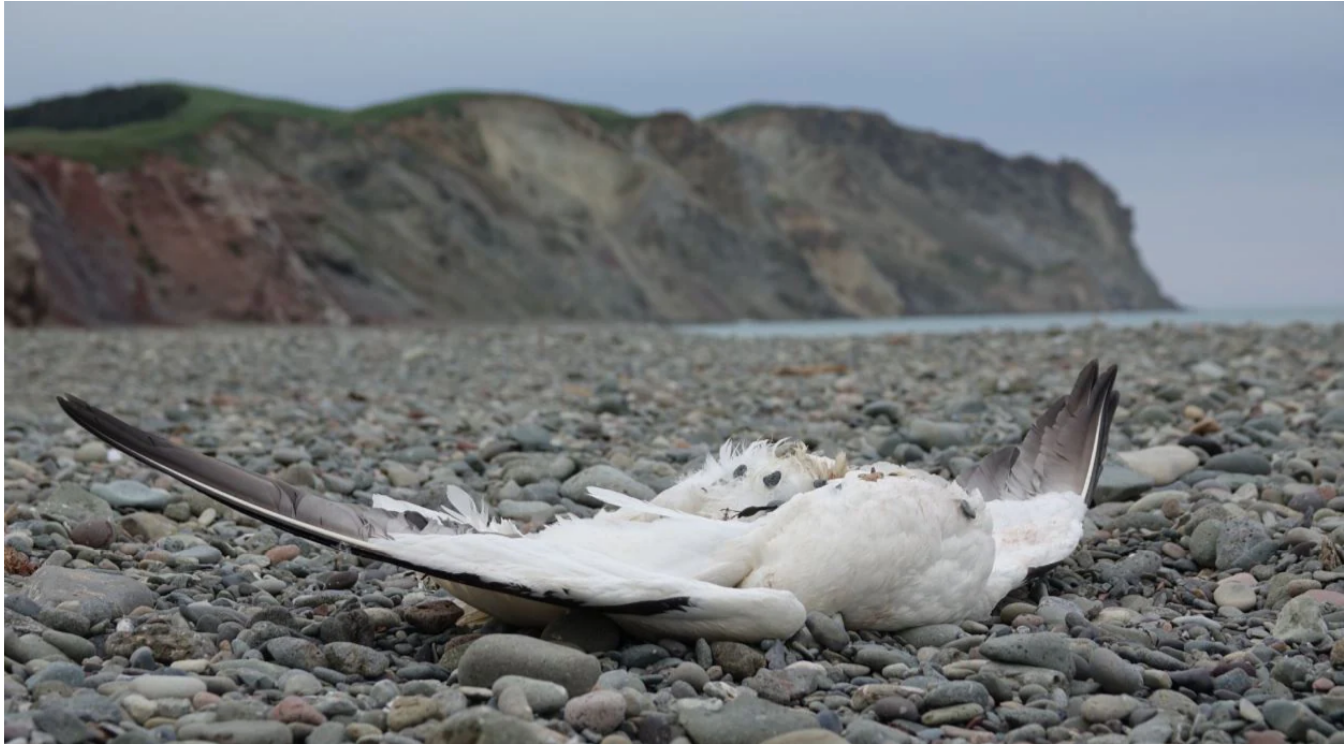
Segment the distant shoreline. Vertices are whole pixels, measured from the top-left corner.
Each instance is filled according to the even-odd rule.
[[[996,331],[1022,332],[1066,330],[1098,325],[1115,328],[1132,328],[1156,324],[1232,326],[1247,325],[1278,326],[1296,323],[1319,325],[1344,324],[1344,306],[1328,306],[1245,308],[1183,308],[1170,310],[1011,314],[912,316],[875,319],[837,319],[794,321],[741,321],[725,323],[684,325],[678,328],[690,333],[722,337],[811,337],[866,336],[896,334],[939,334]]]
[[[1071,330],[1097,326],[1119,329],[1157,325],[1234,327],[1252,325],[1275,327],[1298,323],[1322,326],[1344,324],[1344,306],[1308,306],[1252,308],[1182,308],[1174,310],[1052,313],[1044,314],[967,314],[906,316],[887,318],[848,318],[801,320],[746,320],[699,324],[645,321],[529,319],[515,321],[479,320],[431,320],[343,326],[326,324],[266,324],[211,322],[195,324],[111,324],[95,326],[50,326],[6,328],[12,334],[128,334],[150,333],[188,334],[224,331],[263,334],[282,332],[353,333],[416,330],[462,331],[523,330],[570,332],[656,329],[709,338],[824,338],[919,334],[937,335],[994,332],[1034,333]]]

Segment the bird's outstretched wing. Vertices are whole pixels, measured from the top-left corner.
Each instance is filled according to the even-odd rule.
[[[1002,448],[992,453],[957,479],[966,491],[978,490],[986,500],[1022,500],[1049,493],[1071,493],[1081,495],[1085,503],[1090,504],[1105,456],[1109,429],[1118,401],[1118,393],[1113,389],[1118,369],[1114,364],[1099,375],[1097,360],[1092,360],[1081,371],[1071,393],[1058,399],[1038,418],[1020,443]]]
[[[72,396],[61,396],[57,402],[74,421],[107,444],[242,513],[299,536],[476,589],[563,607],[588,609],[608,614],[628,628],[659,634],[747,640],[789,636],[801,626],[806,611],[791,593],[770,589],[735,589],[632,561],[615,559],[604,550],[604,530],[620,529],[626,546],[636,542],[628,532],[641,529],[666,546],[654,533],[678,528],[690,539],[699,534],[670,520],[612,525],[592,522],[590,528],[570,522],[551,539],[541,539],[547,530],[529,537],[508,537],[497,534],[473,534],[471,526],[413,509],[378,509],[332,501],[289,484],[255,474],[141,430]],[[586,547],[579,545],[574,533],[590,529]]]

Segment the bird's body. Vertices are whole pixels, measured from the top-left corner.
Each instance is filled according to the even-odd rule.
[[[765,517],[752,548],[755,558],[752,569],[739,586],[788,588],[809,610],[841,614],[852,628],[895,630],[921,625],[957,621],[981,609],[984,586],[995,561],[993,525],[981,496],[966,494],[960,486],[924,472],[883,463],[855,471],[814,491],[802,494]]]
[[[1114,367],[1098,378],[1095,362],[1084,370],[1072,394],[1049,408],[1021,444],[995,452],[957,482],[885,462],[851,469],[843,462],[806,453],[800,445],[756,443],[742,450],[727,447],[698,471],[648,503],[596,488],[591,495],[618,508],[591,519],[567,518],[526,536],[509,523],[492,522],[464,491],[449,489],[452,508],[438,512],[379,496],[371,509],[327,500],[174,446],[74,399],[62,399],[62,405],[75,420],[108,443],[235,508],[282,528],[437,577],[458,600],[512,625],[541,626],[575,606],[605,613],[628,631],[641,636],[744,640],[789,637],[801,627],[808,610],[842,614],[851,629],[891,630],[960,620],[986,613],[1033,569],[1066,559],[1081,535],[1082,516],[1097,478],[1114,401]]]

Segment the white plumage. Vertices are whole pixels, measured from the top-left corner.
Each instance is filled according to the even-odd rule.
[[[926,472],[887,463],[848,468],[843,457],[832,459],[808,453],[801,444],[757,442],[741,448],[728,444],[697,471],[649,502],[594,488],[591,495],[617,508],[591,519],[566,518],[526,536],[512,522],[492,520],[483,506],[462,490],[449,487],[449,506],[440,512],[378,495],[371,509],[328,501],[173,445],[74,399],[62,398],[62,406],[80,424],[119,449],[233,507],[285,529],[436,576],[461,602],[513,625],[542,626],[574,606],[605,612],[630,633],[647,636],[744,640],[789,637],[801,627],[808,610],[841,614],[852,629],[893,630],[984,615],[1032,570],[1066,559],[1081,538],[1082,520],[1098,475],[1116,399],[1114,366],[1099,377],[1095,361],[1084,369],[1071,395],[1058,399],[1037,421],[1021,444],[996,451],[955,483]]]

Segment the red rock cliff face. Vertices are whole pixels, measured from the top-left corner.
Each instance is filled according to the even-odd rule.
[[[314,227],[322,221],[322,209],[304,186],[280,177],[240,181],[220,171],[201,171],[166,158],[151,158],[129,172],[99,173],[90,165],[45,156],[25,157],[6,155],[6,252],[35,264],[24,286],[6,286],[6,323],[13,325],[48,323],[80,325],[150,323],[190,324],[204,322],[341,323],[390,320],[414,315],[411,304],[379,297],[361,298],[358,283],[326,256]]]
[[[1131,216],[1111,189],[1079,164],[1004,158],[976,144],[905,129],[876,114],[773,107],[707,122],[671,113],[607,128],[573,107],[495,96],[463,102],[453,113],[424,113],[377,125],[334,131],[313,120],[286,120],[262,129],[225,119],[198,137],[191,165],[158,155],[115,173],[47,156],[6,155],[6,323],[370,323],[418,318],[492,320],[539,318],[705,321],[917,314],[1136,309],[1172,306],[1146,271],[1132,242]]]

